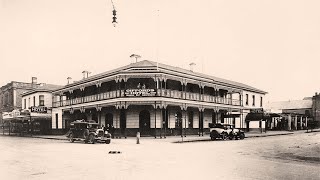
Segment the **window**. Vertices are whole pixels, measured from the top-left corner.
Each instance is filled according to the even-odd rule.
[[[252,101],[253,99],[252,106],[255,106],[255,95],[252,95]]]
[[[36,106],[35,101],[36,103],[35,97],[34,95],[33,100],[33,106]],[[30,105],[31,107],[31,104]]]
[[[193,111],[189,111],[188,114],[188,128],[193,128],[193,119],[194,115]]]
[[[26,103],[26,99],[24,99],[24,109],[27,109]]]
[[[44,106],[44,95],[39,95],[39,106]]]
[[[30,109],[31,105],[31,101],[29,96],[28,102],[28,106]]]
[[[56,122],[56,129],[58,129],[58,113],[55,114]]]
[[[246,105],[248,105],[249,99],[249,97],[247,93],[246,95]]]
[[[260,97],[260,107],[264,106],[263,105],[263,97]]]

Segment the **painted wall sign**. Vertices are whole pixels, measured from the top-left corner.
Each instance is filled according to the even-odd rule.
[[[47,107],[43,106],[32,106],[31,108],[31,112],[43,113],[47,113]]]
[[[125,96],[131,97],[136,96],[155,96],[156,94],[156,93],[155,89],[126,89],[125,94]]]

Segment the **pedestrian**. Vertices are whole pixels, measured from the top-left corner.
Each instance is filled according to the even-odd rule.
[[[112,138],[114,138],[114,132],[115,130],[112,124],[111,123],[110,129],[110,133]]]
[[[110,126],[108,123],[105,128],[105,132],[106,130],[109,134],[110,133],[110,129],[111,131]]]

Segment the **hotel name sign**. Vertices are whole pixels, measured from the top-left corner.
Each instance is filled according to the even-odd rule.
[[[42,113],[47,113],[47,107],[43,106],[32,106],[31,108],[31,112]]]
[[[155,89],[126,89],[125,94],[125,96],[130,97],[150,96],[155,96],[156,94],[156,93]]]

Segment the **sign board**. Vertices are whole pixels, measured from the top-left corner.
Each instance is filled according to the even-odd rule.
[[[155,96],[156,94],[156,93],[155,89],[126,89],[125,94],[125,96],[129,97],[146,96]]]
[[[257,108],[255,109],[250,109],[250,113],[263,113],[263,111],[264,113],[263,108]]]
[[[31,108],[31,112],[42,113],[47,113],[47,107],[43,106],[32,106]]]
[[[19,116],[20,116],[20,111],[18,110],[14,110],[11,112],[3,112],[2,115],[2,119],[6,119],[13,118]]]

